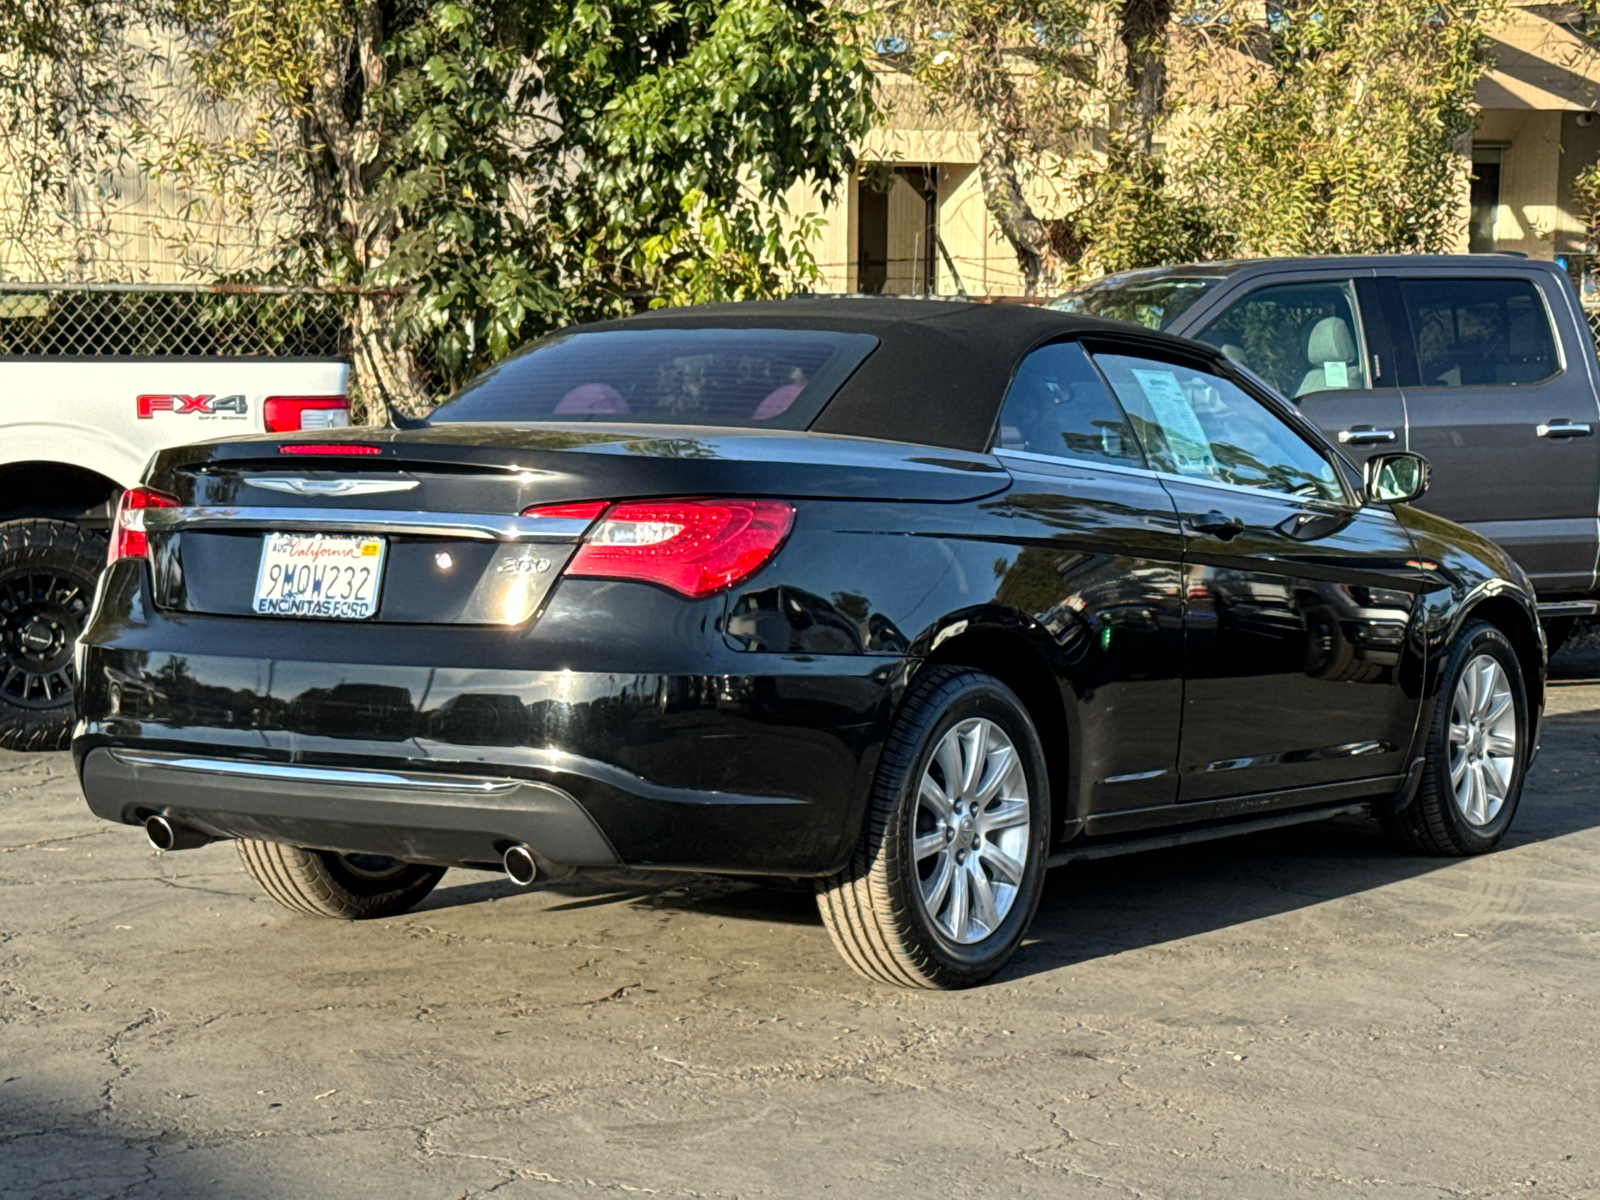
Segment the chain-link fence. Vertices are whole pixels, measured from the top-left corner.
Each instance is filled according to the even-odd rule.
[[[234,286],[0,283],[0,356],[219,357],[349,357],[348,314],[355,297],[337,292]]]

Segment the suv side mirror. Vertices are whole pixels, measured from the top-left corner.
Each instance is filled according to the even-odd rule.
[[[1431,470],[1429,462],[1420,455],[1408,452],[1392,452],[1373,455],[1366,460],[1364,468],[1364,487],[1367,498],[1370,502],[1393,503],[1413,501],[1423,495],[1428,488]]]

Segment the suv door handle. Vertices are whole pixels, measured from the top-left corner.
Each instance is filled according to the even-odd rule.
[[[1561,419],[1535,425],[1536,435],[1542,438],[1571,438],[1591,435],[1592,429],[1589,424],[1572,422],[1569,420]]]
[[[1220,540],[1228,541],[1244,531],[1244,523],[1240,518],[1215,510],[1201,516],[1188,518],[1188,528],[1194,532],[1212,535]]]
[[[1337,439],[1341,445],[1363,446],[1390,443],[1396,440],[1396,433],[1389,429],[1378,429],[1370,425],[1356,425],[1338,433]]]

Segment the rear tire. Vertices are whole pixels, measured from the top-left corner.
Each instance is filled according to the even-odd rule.
[[[444,876],[445,868],[406,863],[380,856],[350,855],[240,838],[236,842],[243,865],[271,899],[290,910],[316,916],[348,920],[372,919],[400,915],[422,901]]]
[[[914,684],[892,726],[881,757],[860,842],[848,866],[837,875],[817,882],[818,904],[826,928],[846,962],[868,979],[899,986],[948,989],[976,985],[1001,969],[1017,949],[1035,913],[1043,883],[1050,823],[1047,767],[1041,742],[1024,704],[1002,682],[978,670],[941,666],[926,669]]]
[[[1425,764],[1418,796],[1407,808],[1380,823],[1387,834],[1405,849],[1429,855],[1464,856],[1489,852],[1501,841],[1514,818],[1531,753],[1527,693],[1520,664],[1505,634],[1486,622],[1474,620],[1463,628],[1450,648],[1441,675],[1435,710],[1425,746]]]
[[[106,557],[105,539],[70,522],[31,518],[0,524],[0,748],[18,751],[63,750],[69,743],[73,722],[74,649],[89,611]]]

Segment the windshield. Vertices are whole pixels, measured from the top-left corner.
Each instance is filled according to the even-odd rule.
[[[878,344],[874,336],[816,330],[756,329],[639,328],[570,333],[545,339],[479,376],[431,415],[429,423],[485,422],[522,423],[608,422],[673,426],[718,426],[798,430],[807,428],[843,382]]]
[[[1155,276],[1140,273],[1111,276],[1068,293],[1050,306],[1063,311],[1135,323],[1157,330],[1166,330],[1178,316],[1223,280],[1221,276]]]

